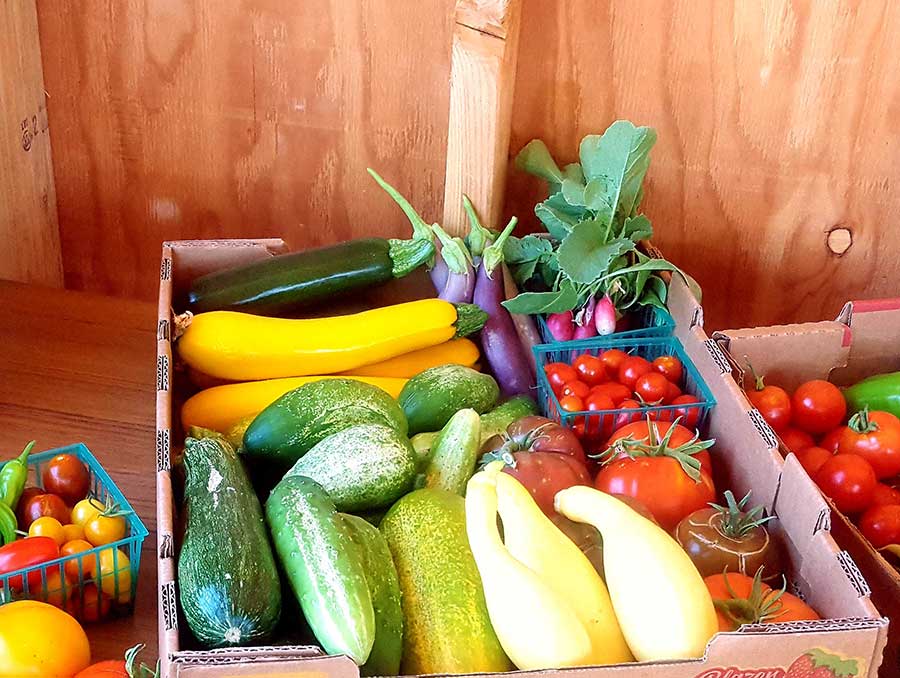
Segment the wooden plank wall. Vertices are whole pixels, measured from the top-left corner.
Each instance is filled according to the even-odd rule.
[[[282,235],[297,247],[366,234],[406,233],[405,220],[366,178],[363,168],[373,165],[411,197],[427,219],[440,219],[444,176],[453,3],[404,0],[245,0],[239,4],[199,0],[119,1],[57,0],[39,5],[45,76],[50,105],[63,258],[67,286],[149,298],[155,296],[159,243],[166,238]],[[645,206],[657,229],[656,241],[673,259],[690,270],[706,288],[707,324],[713,328],[834,316],[844,298],[898,295],[900,231],[894,225],[900,207],[900,67],[891,38],[900,34],[900,4],[886,0],[852,3],[841,0],[565,0],[524,0],[511,143],[512,150],[541,135],[562,158],[571,158],[582,134],[601,130],[617,116],[657,127],[660,139],[653,157]],[[535,180],[510,172],[506,210],[527,218],[538,195]]]
[[[35,0],[0,0],[0,244],[0,278],[58,286],[63,282],[56,203],[41,62],[41,56]]]

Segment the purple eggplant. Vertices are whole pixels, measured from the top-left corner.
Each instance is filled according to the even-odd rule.
[[[472,264],[471,257],[465,244],[460,238],[449,236],[438,224],[433,224],[431,228],[441,244],[440,256],[447,268],[447,275],[444,285],[439,291],[439,298],[454,303],[471,303],[475,285],[476,274]]]
[[[591,296],[583,308],[578,313],[575,318],[576,325],[573,336],[575,340],[590,338],[597,335],[597,330],[594,323],[594,315],[597,302],[595,297]]]
[[[429,269],[429,273],[436,292],[441,293],[447,281],[449,270],[444,260],[439,248],[437,248],[434,261],[434,265]]]
[[[534,375],[510,314],[501,304],[505,298],[504,279],[500,266],[503,261],[503,246],[518,221],[514,217],[495,242],[485,249],[481,264],[478,269],[477,279],[474,292],[474,302],[488,314],[488,318],[480,334],[483,354],[504,394],[510,396],[521,394],[531,394],[535,388]]]

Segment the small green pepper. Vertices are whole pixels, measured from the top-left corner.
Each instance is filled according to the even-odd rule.
[[[867,408],[871,411],[885,411],[900,417],[900,372],[893,372],[870,377],[844,390],[844,395],[848,405],[848,411],[856,412]]]
[[[4,503],[0,501],[0,546],[13,542],[16,538],[16,531],[18,526],[16,516],[12,509]]]
[[[28,465],[27,461],[31,450],[36,442],[31,440],[26,446],[23,452],[17,458],[7,462],[0,469],[0,501],[11,509],[15,510],[25,487],[28,475]]]

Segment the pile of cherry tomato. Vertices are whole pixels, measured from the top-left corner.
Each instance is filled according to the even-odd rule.
[[[129,559],[121,549],[112,547],[89,554],[85,553],[123,539],[127,533],[126,514],[117,507],[90,497],[91,474],[79,457],[60,453],[44,464],[41,473],[41,487],[31,486],[24,489],[16,507],[18,529],[27,535],[0,548],[0,576],[63,558],[59,564],[32,570],[25,576],[11,576],[5,582],[13,598],[22,597],[41,600],[62,609],[83,622],[97,621],[107,616],[113,603],[126,604],[131,600],[131,575]]]
[[[877,549],[900,543],[900,491],[896,486],[900,481],[900,419],[888,412],[876,411],[848,412],[845,398],[839,388],[824,380],[814,380],[803,383],[791,394],[778,386],[765,384],[762,378],[756,378],[755,386],[745,389],[749,400],[780,437],[786,448],[794,453],[809,475],[842,513],[855,518],[862,533]]]
[[[687,427],[695,427],[700,416],[699,397],[681,391],[684,380],[684,368],[677,356],[663,355],[651,361],[618,349],[609,349],[597,355],[583,354],[576,357],[571,363],[553,362],[544,365],[544,372],[562,410],[571,413],[583,413],[587,416],[575,417],[572,427],[579,437],[605,440],[616,430],[645,416],[657,421],[673,421],[678,418]],[[664,410],[638,411],[642,408],[661,405],[673,407]]]

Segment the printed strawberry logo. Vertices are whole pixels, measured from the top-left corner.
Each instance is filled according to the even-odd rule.
[[[785,678],[856,678],[858,674],[857,660],[847,660],[817,648],[809,651],[794,661],[785,673]]]

